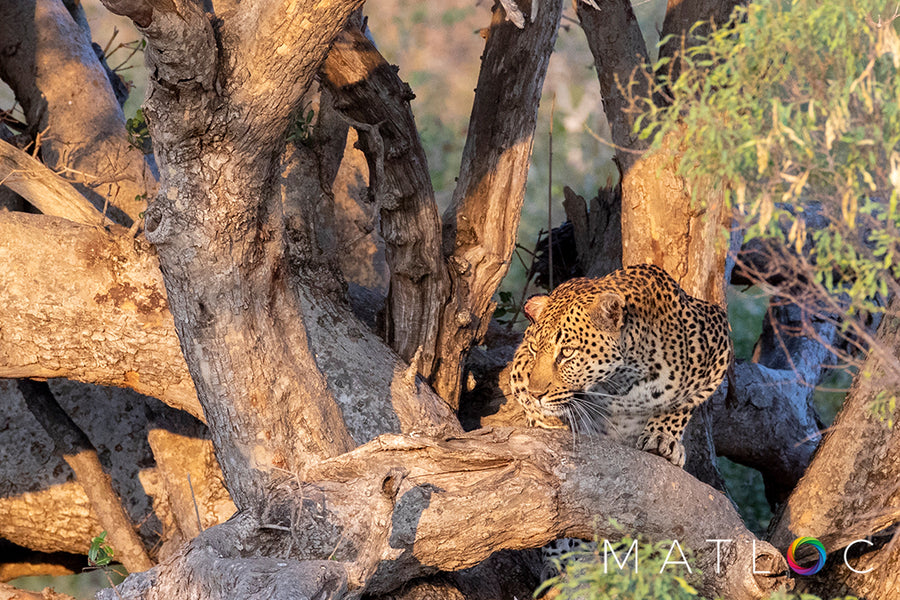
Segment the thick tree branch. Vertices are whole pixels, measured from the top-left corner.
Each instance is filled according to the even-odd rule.
[[[672,155],[677,152],[677,140],[672,137],[665,142],[665,148],[661,151],[642,155],[624,175],[622,187],[624,200],[629,208],[622,211],[623,247],[623,265],[654,263],[666,269],[689,294],[719,304],[724,304],[726,280],[724,269],[731,241],[732,213],[725,203],[721,191],[708,183],[695,194],[675,172]]]
[[[640,152],[646,148],[646,143],[638,140],[632,132],[635,114],[627,110],[630,106],[632,97],[646,97],[649,92],[648,53],[642,33],[629,0],[604,1],[602,11],[583,1],[577,2],[577,13],[594,59],[596,71],[600,82],[604,111],[610,125],[612,140],[617,148],[617,158],[622,169],[627,170],[636,156],[633,152]]]
[[[576,245],[577,259],[582,272],[588,277],[602,277],[622,267],[621,216],[621,187],[617,185],[610,188],[601,188],[591,201],[589,210],[584,198],[567,186],[563,189],[565,198],[563,203],[568,221],[573,225]]]
[[[757,469],[762,473],[769,502],[773,506],[785,500],[806,470],[818,445],[821,431],[810,402],[814,387],[800,380],[801,375],[792,370],[775,370],[756,363],[738,362],[735,366],[733,376],[734,385],[730,386],[727,397],[716,397],[712,400],[713,434],[717,453],[741,464]],[[760,431],[768,432],[763,436],[758,435]]]
[[[337,110],[364,126],[357,127],[361,145],[369,164],[370,192],[380,211],[381,232],[386,246],[386,256],[390,271],[390,288],[385,319],[388,324],[387,338],[393,349],[406,361],[410,361],[421,347],[418,368],[423,377],[431,377],[435,358],[440,309],[446,297],[449,283],[441,252],[440,223],[424,150],[421,144],[409,102],[413,97],[413,93],[360,30],[348,27],[338,36],[323,66],[323,82],[332,92]]]
[[[141,152],[129,143],[124,116],[105,71],[93,50],[89,33],[76,22],[59,0],[27,0],[0,3],[0,36],[6,47],[16,49],[0,55],[0,75],[10,86],[24,109],[32,136],[41,131],[41,156],[44,163],[54,171],[65,173],[99,209],[107,204],[120,210],[132,220],[137,220],[146,206],[146,198],[155,192],[157,183]]]
[[[133,388],[202,419],[202,412],[177,342],[155,253],[139,238],[133,238],[123,230],[111,232],[49,216],[0,212],[0,263],[10,268],[0,287],[0,306],[5,315],[0,340],[0,377],[39,378],[64,377],[84,382]],[[34,290],[40,290],[42,300],[35,302]]]
[[[274,179],[277,157],[271,152],[285,133],[290,116],[325,56],[329,43],[359,2],[293,3],[282,12],[263,2],[248,3],[211,21],[199,3],[188,0],[170,10],[153,8],[151,21],[144,27],[152,76],[145,110],[163,176],[162,192],[148,211],[145,223],[147,239],[156,244],[184,353],[208,421],[230,493],[240,509],[261,500],[260,472],[273,467],[294,469],[310,458],[341,454],[355,445],[312,354],[285,249],[283,210]]]
[[[507,272],[514,247],[524,194],[540,95],[550,55],[557,35],[562,3],[553,2],[542,6],[535,22],[528,22],[522,30],[506,20],[505,12],[496,4],[487,37],[458,183],[444,220],[444,252],[448,257],[452,287],[450,299],[443,312],[438,348],[440,353],[434,384],[438,393],[454,407],[458,407],[462,365],[472,343],[484,335],[494,310],[491,298]]]
[[[692,45],[692,38],[684,39],[695,25],[704,21],[706,25],[696,28],[693,33],[709,33],[711,23],[719,27],[727,22],[734,8],[741,4],[746,4],[748,0],[668,0],[667,5],[666,16],[660,36],[660,40],[673,36],[660,48],[660,57],[673,57],[684,48]]]
[[[246,514],[231,522],[220,535],[214,528],[190,544],[179,555],[146,576],[133,576],[120,591],[126,598],[155,597],[126,593],[141,588],[140,581],[162,594],[180,581],[187,582],[186,570],[202,578],[193,555],[217,553],[223,559],[252,554],[283,555],[288,566],[329,557],[343,567],[350,592],[387,593],[401,582],[442,570],[460,570],[475,565],[499,548],[533,548],[561,536],[615,538],[622,533],[607,521],[614,516],[626,530],[639,532],[651,539],[675,539],[696,551],[696,565],[704,570],[703,592],[736,600],[762,597],[783,581],[786,566],[780,554],[764,542],[755,542],[725,497],[657,457],[603,441],[574,454],[568,449],[569,437],[565,432],[507,430],[480,431],[447,440],[386,435],[342,456],[310,466],[301,475],[302,484],[293,477],[276,477],[270,489],[269,503],[258,525]],[[723,544],[718,573],[715,539],[731,539]],[[771,570],[772,576],[753,575],[754,563],[758,571]]]
[[[363,443],[383,433],[425,431],[458,426],[456,418],[444,401],[416,379],[416,356],[409,365],[386,347],[384,342],[350,312],[343,298],[343,288],[336,275],[334,240],[327,239],[334,215],[330,205],[332,197],[322,176],[317,144],[324,144],[322,120],[330,109],[322,108],[309,148],[302,144],[286,150],[280,183],[288,235],[291,240],[288,247],[289,259],[301,282],[298,291],[305,318],[314,323],[329,322],[329,327],[314,327],[308,332],[318,367],[327,375],[329,388],[342,410],[343,419],[356,443]]]

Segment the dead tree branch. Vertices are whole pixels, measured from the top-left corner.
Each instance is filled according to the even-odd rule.
[[[427,378],[431,376],[435,359],[440,309],[447,296],[449,282],[441,252],[440,221],[424,152],[409,103],[415,95],[359,29],[351,27],[341,32],[328,54],[322,70],[323,82],[333,94],[336,109],[357,123],[365,123],[368,129],[358,127],[359,143],[369,162],[370,192],[380,212],[381,233],[386,245],[386,257],[390,270],[390,288],[385,319],[388,324],[387,341],[405,361],[410,361],[421,346],[420,373]],[[374,168],[380,161],[381,169]]]
[[[0,294],[4,325],[0,343],[0,377],[41,378],[64,377],[84,382],[125,387],[156,397],[199,418],[203,418],[192,380],[187,372],[175,332],[155,254],[141,238],[132,238],[122,229],[112,232],[49,216],[0,212],[0,263],[17,266],[6,274]],[[34,290],[41,290],[43,301],[35,303]]]
[[[621,534],[606,520],[614,515],[625,529],[640,531],[652,539],[676,539],[694,550],[704,574],[704,593],[733,599],[758,598],[784,582],[785,562],[779,553],[763,542],[755,542],[725,497],[657,457],[603,441],[574,454],[568,449],[569,439],[565,432],[505,429],[482,431],[447,439],[383,436],[349,453],[308,467],[301,476],[302,484],[291,477],[274,477],[270,489],[270,504],[258,518],[245,513],[222,528],[211,529],[185,547],[179,555],[151,572],[134,576],[119,591],[127,598],[158,598],[178,586],[202,585],[210,578],[208,556],[228,560],[245,555],[282,556],[282,568],[302,570],[329,555],[333,558],[330,590],[345,585],[350,593],[389,593],[398,583],[442,570],[457,570],[475,565],[499,548],[533,548],[561,536],[614,537]],[[718,576],[716,566],[716,545],[710,539],[732,539],[723,549]],[[246,569],[262,574],[274,566],[269,563],[246,561]],[[771,576],[753,575],[754,560],[758,571],[772,571]]]
[[[104,216],[65,180],[54,173],[39,161],[8,143],[0,139],[0,185],[6,186],[21,196],[46,215],[62,217],[77,223],[98,226],[110,225],[111,221]]]

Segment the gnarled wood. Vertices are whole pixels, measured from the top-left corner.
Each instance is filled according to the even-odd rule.
[[[127,598],[158,598],[179,585],[200,585],[217,577],[203,572],[211,552],[228,561],[250,553],[283,556],[282,567],[292,569],[329,556],[345,577],[349,592],[388,593],[401,582],[442,570],[457,570],[475,565],[499,548],[533,548],[560,536],[615,537],[620,532],[606,520],[614,515],[622,527],[654,539],[676,539],[696,551],[696,565],[704,570],[703,592],[711,597],[721,595],[730,599],[760,598],[782,582],[786,566],[781,555],[764,542],[758,541],[746,530],[726,497],[659,458],[602,440],[573,454],[566,432],[502,429],[481,431],[446,439],[386,435],[339,457],[308,466],[298,478],[276,475],[270,487],[270,503],[260,522],[245,514],[222,527],[210,530],[183,549],[179,556],[148,573],[134,576],[119,590]],[[720,571],[717,575],[716,545],[711,539],[733,539],[722,547]],[[771,570],[774,576],[752,575],[754,560],[758,571]],[[261,562],[259,572],[269,569]]]
[[[417,366],[423,377],[431,377],[435,359],[440,310],[446,298],[449,282],[441,251],[440,223],[424,150],[421,144],[409,102],[415,96],[359,28],[350,27],[341,32],[328,54],[322,70],[323,81],[333,94],[336,109],[350,118],[357,128],[360,146],[367,156],[370,192],[380,212],[381,233],[385,241],[387,262],[390,269],[390,286],[385,319],[388,324],[387,339],[392,348],[406,361],[411,361],[419,350]]]

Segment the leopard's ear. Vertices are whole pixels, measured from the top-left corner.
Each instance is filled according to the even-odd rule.
[[[602,331],[617,332],[621,329],[623,322],[624,297],[617,293],[604,293],[590,306],[589,313],[595,326]]]
[[[535,323],[546,306],[549,300],[548,295],[536,295],[529,298],[525,303],[523,310],[526,316],[531,323]]]

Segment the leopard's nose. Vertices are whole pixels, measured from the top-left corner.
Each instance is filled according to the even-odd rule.
[[[536,399],[539,399],[545,395],[546,395],[550,388],[550,382],[535,382],[531,381],[533,382],[529,382],[528,391],[531,396]]]

